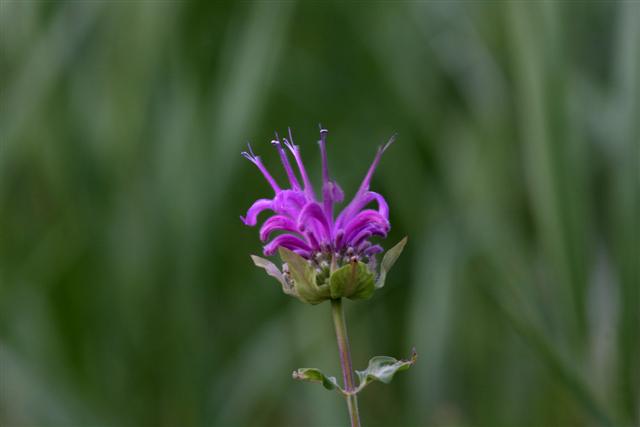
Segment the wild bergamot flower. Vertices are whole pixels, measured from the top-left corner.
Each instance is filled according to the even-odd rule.
[[[397,259],[406,243],[406,237],[384,255],[378,273],[376,256],[384,251],[381,246],[372,242],[372,238],[385,238],[390,230],[389,207],[383,196],[369,189],[371,180],[383,154],[394,141],[394,137],[378,149],[374,159],[354,197],[338,215],[334,215],[334,205],[344,202],[344,194],[341,188],[329,175],[326,142],[328,131],[321,127],[319,142],[322,166],[322,184],[318,198],[304,166],[299,147],[294,144],[291,133],[281,141],[277,134],[271,142],[277,149],[288,179],[288,185],[282,188],[251,149],[241,154],[256,165],[274,191],[273,197],[260,199],[253,203],[242,221],[249,226],[257,226],[259,214],[267,210],[271,214],[260,227],[260,238],[265,244],[263,248],[264,255],[270,256],[278,252],[283,263],[281,271],[272,261],[253,255],[253,262],[280,282],[285,293],[296,297],[305,303],[316,304],[330,299],[341,364],[344,386],[340,387],[336,379],[315,368],[302,368],[293,372],[294,379],[320,383],[326,388],[340,392],[346,399],[352,427],[361,427],[356,395],[373,381],[388,383],[396,373],[407,369],[416,362],[417,354],[414,350],[408,360],[400,360],[385,356],[372,357],[365,371],[355,371],[360,384],[356,385],[351,359],[342,298],[359,299],[369,298],[376,289],[383,286],[387,272]],[[290,163],[287,150],[291,153],[298,169],[298,177]]]
[[[274,191],[273,197],[258,199],[241,219],[247,226],[256,226],[260,212],[270,211],[270,215],[263,223],[259,232],[260,238],[264,243],[263,250],[264,256],[272,256],[278,251],[283,262],[282,271],[271,261],[252,255],[255,264],[280,281],[285,292],[307,303],[316,304],[328,299],[348,298],[355,299],[371,297],[375,289],[383,286],[386,273],[398,257],[406,242],[406,237],[385,255],[378,273],[376,255],[384,251],[379,244],[372,243],[371,238],[385,238],[390,230],[389,207],[382,195],[370,190],[370,182],[383,154],[394,142],[395,136],[378,148],[375,157],[354,197],[338,215],[333,214],[335,205],[343,202],[344,194],[338,183],[330,178],[329,174],[326,142],[328,131],[321,127],[319,144],[322,164],[322,174],[321,199],[317,197],[302,160],[299,146],[295,145],[289,128],[289,138],[280,139],[277,134],[271,144],[277,149],[288,180],[287,187],[281,187],[269,172],[259,156],[255,155],[249,144],[248,151],[241,154],[258,168]],[[299,179],[290,163],[287,151],[291,153],[298,169]]]

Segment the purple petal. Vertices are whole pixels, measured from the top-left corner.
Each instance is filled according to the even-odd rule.
[[[343,202],[344,198],[344,193],[343,191],[336,181],[332,181],[331,184],[332,198],[334,202],[335,203],[339,203]]]
[[[333,220],[333,204],[332,191],[330,187],[330,182],[327,182],[322,185],[322,190],[323,210],[325,215],[330,222],[334,221]]]
[[[364,195],[363,199],[363,203],[362,208],[375,200],[378,204],[378,210],[379,214],[388,220],[389,216],[389,207],[386,201],[383,196],[378,193],[370,191],[367,191]]]
[[[333,220],[333,204],[342,202],[344,198],[344,194],[341,189],[335,181],[329,181],[323,184],[322,192],[323,198],[323,206],[326,217],[332,222]]]
[[[364,210],[359,213],[350,221],[345,226],[345,241],[350,242],[352,238],[356,236],[362,229],[367,229],[378,234],[385,234],[390,227],[388,220],[377,212],[372,210]]]
[[[311,249],[303,240],[298,237],[288,234],[283,234],[274,238],[273,240],[263,247],[263,251],[266,256],[272,255],[276,252],[278,247],[284,247],[291,250],[301,250],[310,253]]]
[[[257,218],[260,213],[265,210],[274,210],[273,205],[273,201],[269,199],[259,199],[249,208],[245,217],[240,217],[244,224],[250,226],[255,226],[257,222]]]
[[[319,204],[315,202],[308,202],[302,210],[297,220],[298,228],[306,228],[310,229],[314,228],[314,222],[320,226],[320,230],[325,239],[317,239],[320,240],[324,240],[329,241],[331,238],[331,227],[328,220]]]
[[[260,238],[263,242],[267,240],[273,231],[282,230],[297,233],[298,231],[295,222],[289,217],[282,215],[275,215],[266,220],[262,226],[259,233]]]
[[[320,244],[318,240],[315,236],[313,232],[311,230],[307,230],[304,234],[312,249],[320,250]]]
[[[359,244],[373,235],[371,228],[372,227],[365,227],[356,234],[355,235],[352,239],[350,239],[349,243],[351,246],[358,247]]]
[[[340,250],[342,248],[344,239],[344,230],[342,229],[338,229],[335,233],[335,248],[336,250]]]
[[[358,253],[362,253],[363,252],[372,245],[371,242],[367,241],[364,241],[358,245],[357,250]]]
[[[379,245],[373,245],[365,250],[364,253],[364,254],[368,256],[379,253],[383,252],[384,249]]]
[[[311,252],[306,250],[300,249],[293,249],[292,251],[297,254],[303,257],[303,258],[310,259],[311,257]]]
[[[394,134],[388,141],[385,145],[378,148],[376,155],[367,173],[364,178],[358,191],[358,193],[363,193],[369,189],[369,184],[377,166],[378,165],[383,153],[388,149],[388,147],[392,145],[395,140],[396,135]]]
[[[389,208],[387,203],[383,196],[378,193],[370,191],[368,191],[361,194],[356,195],[345,209],[341,212],[336,221],[336,226],[342,226],[347,222],[351,220],[354,215],[355,215],[370,203],[376,201],[378,204],[378,213],[388,220],[389,214]]]
[[[302,209],[307,203],[307,199],[304,193],[300,191],[288,190],[283,190],[275,196],[273,205],[275,211],[280,214],[286,214],[293,218],[297,218],[299,215]]]

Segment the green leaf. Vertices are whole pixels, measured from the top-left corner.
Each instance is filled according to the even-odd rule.
[[[314,368],[301,368],[293,372],[292,376],[294,379],[304,381],[322,384],[326,389],[331,390],[336,389],[341,392],[343,392],[342,388],[338,384],[335,377],[326,376],[323,372],[318,369]]]
[[[380,269],[380,273],[378,279],[375,284],[375,288],[379,289],[383,287],[385,283],[386,276],[388,272],[394,264],[402,252],[407,242],[408,237],[404,237],[402,240],[386,252],[382,260]]]
[[[279,253],[282,260],[287,263],[295,289],[298,298],[305,303],[314,304],[318,304],[329,299],[329,287],[326,285],[318,286],[316,282],[316,271],[304,258],[288,249],[280,246]]]
[[[374,275],[363,262],[353,262],[339,268],[330,275],[329,283],[331,298],[335,299],[345,297],[352,299],[366,299],[371,297],[375,290]]]
[[[373,381],[379,381],[387,384],[391,382],[395,373],[409,369],[417,360],[417,353],[414,347],[412,350],[411,358],[407,360],[398,360],[392,357],[386,356],[377,356],[370,359],[368,367],[365,371],[355,371],[359,379],[359,385],[355,392],[356,393],[360,392],[365,387]]]

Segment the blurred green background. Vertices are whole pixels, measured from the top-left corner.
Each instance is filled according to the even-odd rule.
[[[295,367],[317,367],[338,375],[339,365],[328,303],[311,308],[281,294],[277,283],[252,266],[249,254],[261,252],[256,229],[244,227],[238,219],[255,199],[271,194],[266,182],[239,154],[248,139],[279,179],[284,176],[269,140],[290,125],[313,176],[319,177],[318,122],[328,127],[331,172],[352,196],[379,144],[398,131],[398,142],[386,153],[372,186],[389,200],[393,227],[387,247],[409,234],[409,245],[383,288],[370,301],[346,304],[355,367],[363,368],[371,355],[407,356],[414,344],[421,355],[417,365],[387,386],[374,384],[359,398],[364,426],[640,426],[639,146],[640,2],[273,2],[89,1],[55,2],[0,0],[0,426],[335,426],[347,424],[346,405],[336,394],[290,379]]]

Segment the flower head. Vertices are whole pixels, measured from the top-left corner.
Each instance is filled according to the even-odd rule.
[[[390,229],[389,208],[383,196],[369,189],[371,180],[382,155],[395,139],[395,135],[385,144],[379,147],[373,161],[353,198],[338,215],[334,216],[334,205],[343,202],[344,194],[338,183],[330,178],[327,155],[327,130],[321,127],[319,143],[322,166],[322,184],[318,198],[302,161],[299,145],[294,144],[290,129],[287,138],[280,139],[277,133],[271,143],[277,149],[288,180],[288,185],[281,187],[269,172],[259,156],[255,155],[250,145],[242,155],[254,164],[263,175],[274,191],[273,197],[258,199],[241,219],[247,226],[256,226],[260,212],[270,211],[270,216],[263,222],[259,232],[260,238],[264,243],[263,249],[264,255],[269,256],[279,252],[286,259],[281,278],[277,276],[275,264],[270,267],[273,276],[281,279],[286,292],[287,286],[293,293],[297,289],[289,271],[294,257],[304,259],[315,276],[313,285],[324,286],[333,272],[348,264],[354,266],[361,264],[369,274],[375,271],[376,263],[375,255],[383,251],[382,246],[370,242],[373,237],[386,237]],[[287,151],[292,156],[297,168],[298,176],[291,163]],[[269,261],[260,259],[263,268]]]

